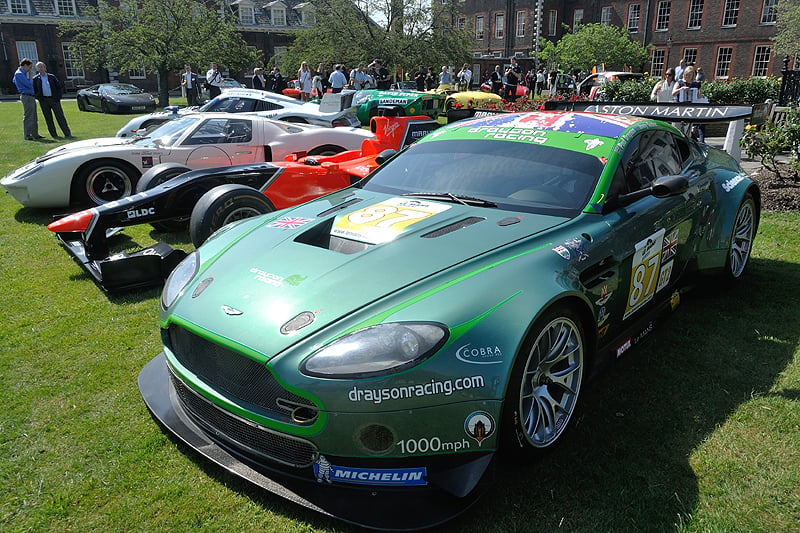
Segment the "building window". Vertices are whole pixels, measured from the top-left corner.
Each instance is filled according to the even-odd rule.
[[[78,49],[71,43],[65,41],[62,45],[62,51],[66,76],[66,78],[84,78],[85,75],[81,65],[81,58]]]
[[[494,37],[497,39],[504,39],[504,13],[496,13],[495,16],[495,22],[494,20],[495,28],[495,32]]]
[[[698,48],[685,48],[683,52],[683,57],[686,65],[694,65],[697,60],[697,56]]]
[[[144,67],[143,66],[137,69],[132,69],[128,71],[129,78],[132,79],[146,79],[146,71]]]
[[[691,0],[689,11],[687,29],[701,29],[703,10],[704,4],[704,0]]]
[[[777,12],[776,8],[777,0],[764,0],[763,2],[760,23],[763,24],[776,24]]]
[[[639,30],[640,16],[641,12],[641,8],[640,4],[631,4],[628,8],[628,15],[627,28],[630,33],[637,33]]]
[[[38,55],[35,41],[17,41],[16,44],[18,57],[17,64],[24,58],[29,58],[35,63],[38,59]]]
[[[717,52],[717,57],[716,61],[715,74],[715,79],[727,79],[729,76],[732,53],[732,47],[720,47]]]
[[[477,16],[475,20],[476,39],[481,40],[484,38],[484,16]]]
[[[524,37],[525,35],[526,15],[526,11],[517,11],[516,16],[516,37]]]
[[[548,25],[548,36],[555,36],[557,28],[558,12],[557,10],[549,10]]]
[[[573,26],[573,31],[577,31],[582,23],[584,14],[584,9],[575,9],[573,13],[573,21],[572,28]]]
[[[664,72],[665,62],[665,49],[654,49],[653,54],[651,61],[650,72],[652,76],[662,76]]]
[[[58,15],[63,16],[76,16],[76,11],[75,0],[56,0],[56,11]]]
[[[316,16],[314,11],[312,7],[308,7],[299,11],[300,24],[304,26],[314,26],[316,23]]]
[[[463,30],[465,28],[466,24],[466,18],[463,16],[459,16],[457,19],[457,27],[459,30]]]
[[[286,10],[283,8],[273,8],[272,7],[270,17],[273,26],[286,26]]]
[[[254,9],[251,4],[242,3],[238,5],[238,20],[240,25],[255,25],[255,20]]]
[[[27,0],[9,0],[8,3],[9,7],[9,11],[12,15],[23,14],[30,14],[30,8]]]
[[[769,64],[771,56],[771,50],[770,46],[764,45],[757,45],[755,48],[752,76],[757,77],[763,77],[767,76]]]
[[[729,27],[736,26],[738,17],[739,7],[739,0],[726,0],[725,3],[724,9],[722,27]]]
[[[667,31],[669,27],[670,16],[671,12],[671,0],[663,0],[658,3],[656,20],[655,29],[657,31]]]
[[[283,61],[285,57],[288,52],[288,46],[275,46],[274,49],[274,53],[275,65],[279,67],[279,68],[283,67]]]
[[[600,20],[601,24],[611,25],[613,9],[611,6],[605,6],[601,8],[601,16]]]

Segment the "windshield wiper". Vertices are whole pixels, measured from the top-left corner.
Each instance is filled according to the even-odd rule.
[[[449,192],[445,193],[421,192],[415,192],[401,195],[403,196],[431,200],[448,200],[454,203],[470,206],[493,207],[497,207],[496,203],[486,200],[474,197],[458,195]]]

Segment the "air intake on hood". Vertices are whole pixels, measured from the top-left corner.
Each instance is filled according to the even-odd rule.
[[[462,229],[471,225],[485,220],[484,218],[478,217],[470,217],[436,230],[421,236],[424,238],[436,238],[458,230]]]

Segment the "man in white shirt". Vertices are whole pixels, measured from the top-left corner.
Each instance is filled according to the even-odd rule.
[[[210,68],[206,74],[206,82],[208,86],[209,94],[209,98],[212,99],[221,94],[222,76],[218,69],[218,66],[216,62],[211,62]]]
[[[182,86],[185,90],[188,106],[196,106],[198,97],[198,78],[197,74],[192,72],[191,65],[187,63],[184,67],[185,71],[181,75],[181,82]]]
[[[64,114],[61,104],[61,100],[63,93],[62,85],[56,76],[47,72],[46,65],[42,62],[37,62],[35,66],[38,73],[32,80],[34,90],[34,94],[40,105],[50,135],[54,138],[58,137],[53,118],[54,114],[57,122],[65,137],[72,137],[71,131]]]
[[[334,66],[334,70],[329,77],[329,81],[331,88],[331,93],[340,93],[344,86],[348,83],[347,77],[342,71],[344,65],[338,64]]]

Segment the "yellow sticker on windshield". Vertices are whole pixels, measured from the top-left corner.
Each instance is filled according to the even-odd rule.
[[[390,241],[411,225],[450,208],[448,205],[411,198],[405,198],[395,197],[380,203],[369,206],[337,218],[331,233],[332,235],[371,244],[377,244]]]

